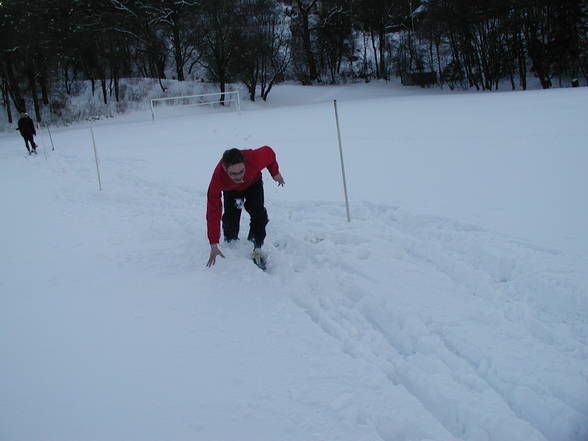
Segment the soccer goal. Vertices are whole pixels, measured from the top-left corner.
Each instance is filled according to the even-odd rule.
[[[155,120],[156,109],[160,113],[163,108],[169,110],[173,107],[200,107],[207,106],[210,108],[218,108],[222,106],[226,108],[230,107],[237,111],[240,111],[240,100],[239,91],[228,91],[230,92],[216,93],[211,93],[187,96],[183,96],[162,98],[151,99],[151,108],[152,120]]]

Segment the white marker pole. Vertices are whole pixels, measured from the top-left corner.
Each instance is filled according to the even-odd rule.
[[[92,137],[94,153],[95,155],[95,159],[97,172],[99,187],[99,191],[102,191],[101,180],[99,165],[97,150],[95,140],[94,132],[92,127],[90,128]]]
[[[334,105],[336,122],[337,129],[340,158],[342,175],[346,207],[347,219],[350,223],[350,214],[348,196],[347,190],[345,170],[344,166],[343,153],[341,139],[340,128],[336,100],[333,101]]]
[[[47,128],[49,135],[52,146],[52,151],[54,151],[55,150],[54,145],[52,138],[51,132],[48,126]]]

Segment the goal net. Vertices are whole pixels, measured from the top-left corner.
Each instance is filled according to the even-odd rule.
[[[187,96],[182,96],[162,98],[151,99],[151,109],[152,119],[155,120],[156,114],[161,116],[165,114],[171,116],[176,115],[178,109],[193,108],[198,108],[205,112],[211,109],[232,109],[236,111],[240,111],[240,102],[239,91],[231,91],[222,93],[211,93]]]

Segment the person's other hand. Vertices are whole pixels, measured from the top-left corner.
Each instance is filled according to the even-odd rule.
[[[225,257],[216,244],[212,245],[211,246],[210,256],[207,263],[207,267],[210,267],[214,265],[216,261],[216,256],[221,256],[222,258],[226,258]]]
[[[285,184],[285,182],[281,174],[279,173],[272,177],[278,184],[278,186],[284,186]]]

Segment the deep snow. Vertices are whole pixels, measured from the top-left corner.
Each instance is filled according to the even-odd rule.
[[[104,191],[98,191],[89,124],[52,130],[56,150],[52,152],[46,130],[40,136],[42,152],[29,158],[18,135],[0,136],[0,246],[0,441],[135,440],[421,440],[572,441],[588,439],[588,225],[586,125],[588,88],[482,94],[439,92],[372,84],[321,88],[281,86],[271,93],[269,103],[246,104],[242,112],[186,110],[152,123],[147,111],[94,124]],[[208,252],[204,219],[206,190],[214,165],[227,147],[256,147],[267,144],[275,148],[287,186],[279,188],[266,176],[269,269],[266,274],[252,266],[246,241],[223,249],[226,256],[212,269],[205,268]],[[346,223],[332,101],[338,99],[353,222]]]

